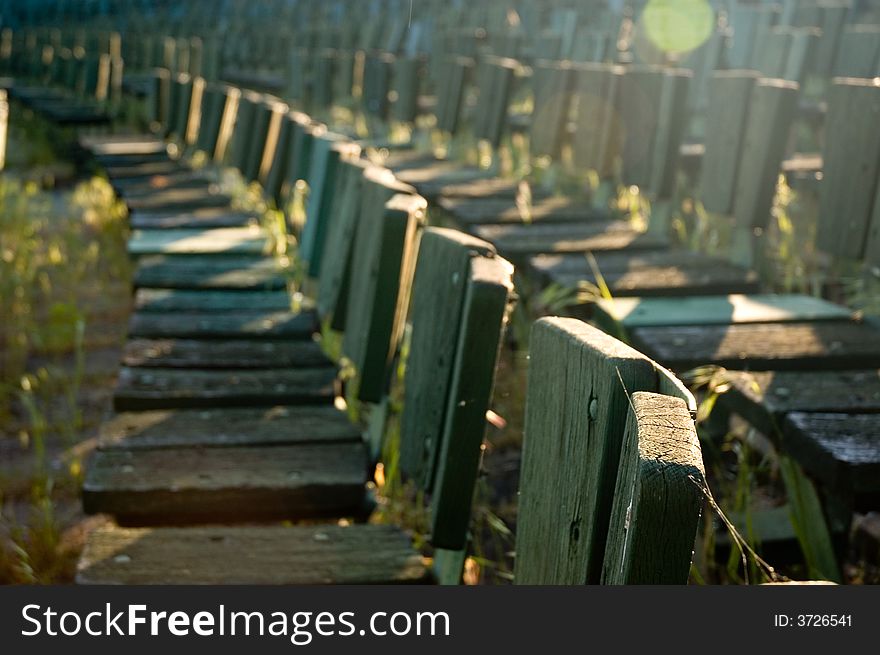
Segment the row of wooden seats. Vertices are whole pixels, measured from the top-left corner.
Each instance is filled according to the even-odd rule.
[[[444,580],[456,580],[461,566],[460,552],[464,544],[469,503],[476,471],[495,354],[510,292],[509,269],[487,244],[430,227],[421,237],[410,308],[412,331],[406,370],[401,456],[406,473],[432,492],[436,562],[452,568],[439,575]],[[678,455],[685,458],[678,487],[690,500],[687,509],[694,526],[682,524],[681,541],[673,549],[644,548],[644,561],[632,560],[640,539],[631,524],[617,523],[618,538],[635,539],[629,551],[621,542],[602,575],[604,506],[613,501],[607,478],[601,489],[589,491],[595,514],[579,503],[578,524],[584,524],[584,536],[566,529],[567,539],[583,552],[581,564],[562,571],[548,559],[543,547],[548,537],[542,519],[522,532],[527,553],[517,571],[523,582],[639,581],[685,580],[702,496],[699,452],[688,410],[694,401],[673,378],[631,350],[576,321],[548,321],[537,330],[546,345],[549,371],[573,361],[566,349],[585,352],[580,361],[593,360],[581,373],[592,376],[593,401],[584,408],[599,431],[609,431],[608,447],[582,435],[578,441],[602,448],[588,460],[616,470],[617,457],[605,449],[620,449],[621,411],[626,412],[628,392],[640,389],[664,391],[688,399],[677,403],[658,395],[633,395],[632,458],[651,468],[667,446],[655,450],[637,441],[651,431],[649,416],[662,405],[679,417],[686,432],[668,434],[676,439],[688,434]],[[388,336],[398,333],[407,282],[398,279],[409,272],[399,248],[413,247],[417,217],[400,209],[401,196],[395,196],[382,214],[375,205],[394,191],[406,191],[374,168],[350,157],[358,152],[310,125],[313,139],[309,168],[323,161],[324,169],[307,173],[315,197],[338,198],[331,211],[312,210],[299,241],[306,268],[317,271],[318,305],[333,308],[323,319],[335,323],[342,305],[333,302],[333,290],[349,265],[343,351],[351,355],[358,373],[357,397],[370,400],[382,395],[387,373]],[[346,528],[167,528],[147,530],[112,530],[96,533],[84,555],[80,581],[322,581],[371,581],[420,578],[426,574],[402,539],[381,528],[357,525]],[[208,438],[203,447],[230,449],[220,457],[248,465],[235,456],[235,440],[226,432],[209,440],[212,428],[232,421],[231,410],[214,410],[199,422],[182,412],[127,416],[128,429],[110,430],[119,441],[108,442],[99,455],[124,478],[126,466],[138,467],[141,447],[162,460],[163,466],[177,467],[182,455],[173,450]],[[532,483],[524,483],[523,494],[546,506],[547,486],[544,470],[557,465],[543,461],[545,449],[541,446],[532,458],[536,467]],[[153,502],[128,503],[167,519],[170,512],[178,513],[186,490],[178,488],[173,501],[152,493]],[[232,144],[266,138],[253,113],[238,114]],[[120,166],[123,146],[119,139],[87,139],[86,143],[109,164]],[[178,310],[195,300],[193,292],[185,298],[141,289],[138,297],[142,315],[145,300],[158,299],[166,310]],[[200,360],[183,355],[178,342],[153,357],[141,347],[137,350],[154,364],[182,361],[192,366]],[[534,413],[535,434],[546,432],[550,439],[571,439],[544,425],[576,409],[572,403],[561,415],[544,415],[542,400]],[[294,113],[282,116],[294,133],[287,144],[290,156],[302,147],[303,117]],[[265,430],[241,417],[234,424],[236,434],[266,434]],[[226,495],[222,509],[253,515],[255,501],[232,505]],[[652,521],[647,506],[655,496],[648,483],[644,488],[645,526]],[[565,493],[580,494],[585,472],[580,470]],[[373,273],[372,290],[361,287],[371,279],[370,269],[380,262],[392,269]],[[365,543],[361,534],[384,533],[389,541]],[[248,401],[269,404],[283,401],[269,393]],[[95,498],[93,464],[86,485],[87,497]],[[143,141],[136,143],[137,158],[136,167],[143,165]],[[219,572],[214,558],[204,559],[207,552],[229,563]],[[214,242],[206,226],[197,237],[206,244]],[[658,562],[655,558],[675,550],[675,561]],[[147,253],[138,244],[147,230],[134,236],[134,251]],[[458,271],[470,261],[471,284]],[[335,185],[327,162],[338,158]],[[122,499],[130,489],[102,492]],[[248,161],[237,157],[246,148],[233,146],[233,161]],[[263,162],[279,160],[277,152],[259,157]],[[179,204],[169,209],[150,205],[154,211],[181,211]],[[443,389],[444,370],[451,370],[447,389]],[[245,561],[239,557],[247,547],[254,551]],[[191,216],[188,229],[195,229],[200,219]],[[146,165],[161,163],[162,157],[149,157]],[[219,124],[204,113],[205,126]],[[460,313],[461,328],[455,328],[456,307]],[[629,511],[618,500],[616,513]],[[184,459],[182,465],[196,471],[194,464]],[[200,475],[210,475],[210,469],[200,466]],[[225,88],[226,103],[235,93]],[[388,189],[377,197],[370,189]],[[320,543],[318,548],[308,546],[310,538]],[[163,500],[169,502],[163,511],[156,508]],[[176,405],[180,395],[164,400]],[[260,505],[272,507],[267,495]],[[641,482],[638,469],[629,474]],[[212,360],[218,349],[209,344]],[[133,219],[142,211],[134,206]],[[323,178],[326,190],[315,180]],[[290,548],[305,541],[303,548]]]

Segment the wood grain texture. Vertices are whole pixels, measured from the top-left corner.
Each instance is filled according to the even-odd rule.
[[[122,367],[114,394],[114,406],[117,411],[132,410],[238,406],[263,406],[330,403],[333,399],[336,369],[332,367],[306,368],[286,370],[193,370]]]
[[[741,372],[729,371],[724,375],[730,389],[719,397],[719,405],[729,408],[742,416],[765,434],[772,436],[777,433],[784,415],[793,412],[830,412],[858,414],[880,412],[880,370],[845,370],[841,371],[767,371]]]
[[[289,310],[291,306],[291,297],[284,291],[247,291],[179,290],[148,288],[137,289],[135,294],[134,307],[136,311],[145,313],[186,311],[207,312],[249,311],[257,313]]]
[[[654,199],[667,199],[672,198],[676,190],[681,145],[686,132],[690,116],[688,110],[693,74],[690,70],[677,68],[664,70],[661,91],[657,111],[657,128],[653,137],[653,144],[651,150],[650,172],[647,184],[643,183]]]
[[[875,499],[880,492],[880,414],[848,414],[834,413],[792,412],[787,415],[782,425],[782,446],[787,454],[797,460],[807,473],[845,497],[873,495]]]
[[[359,428],[350,422],[344,412],[329,406],[318,406],[201,409],[197,410],[161,410],[118,413],[102,424],[99,435],[99,445],[101,449],[121,448],[127,450],[191,447],[261,446],[337,442],[360,442],[361,436]]]
[[[575,125],[572,143],[574,164],[579,168],[586,170],[595,170],[602,180],[610,176],[621,148],[621,124],[615,110],[618,89],[625,70],[621,67],[608,64],[581,63],[574,65],[573,97],[575,105]]]
[[[129,339],[124,348],[121,362],[125,366],[179,368],[275,368],[332,366],[332,362],[328,359],[317,342],[310,340],[230,340],[156,339]]]
[[[273,259],[264,257],[215,255],[206,256],[192,255],[157,255],[140,258],[132,278],[135,288],[194,289],[237,290],[278,290],[285,289],[287,285],[287,278],[283,271]]]
[[[677,372],[708,364],[716,364],[734,369],[771,370],[828,370],[880,366],[880,332],[866,325],[854,322],[823,321],[814,323],[763,324],[744,324],[728,326],[672,327],[641,328],[632,330],[631,335],[634,346]]]
[[[679,383],[669,380],[669,374],[635,350],[597,329],[574,319],[541,318],[532,329],[520,488],[515,579],[519,584],[579,584],[600,582],[614,491],[631,392],[663,390],[666,394],[677,386],[682,397],[690,396]],[[687,405],[694,406],[691,396]]]
[[[283,338],[310,339],[318,326],[315,312],[306,311],[294,313],[290,311],[270,312],[236,311],[218,312],[177,311],[173,313],[139,312],[132,315],[129,325],[129,335],[133,337],[160,338],[225,339]]]
[[[621,76],[614,107],[619,118],[622,138],[621,159],[621,182],[627,186],[632,185],[647,189],[650,183],[655,137],[666,127],[660,125],[659,111],[661,107],[664,82],[664,72],[662,67],[654,66],[635,65],[627,68],[625,74]]]
[[[365,449],[362,443],[279,445],[269,447],[175,448],[126,450],[122,447],[96,451],[89,460],[82,489],[84,510],[88,513],[113,514],[120,522],[145,525],[190,522],[289,519],[319,516],[349,516],[362,512],[367,477]]]
[[[482,239],[494,244],[500,254],[513,258],[544,253],[558,253],[619,250],[627,248],[634,250],[659,248],[667,245],[667,240],[663,237],[640,232],[624,221],[581,224],[494,225],[483,225],[473,226],[469,231]]]
[[[278,526],[132,529],[109,527],[99,529],[91,533],[77,570],[77,583],[82,584],[367,584],[427,582],[429,575],[421,557],[412,547],[409,536],[393,526],[365,525],[344,526]]]
[[[571,109],[571,89],[573,77],[570,63],[563,61],[538,60],[533,65],[534,105],[530,127],[529,149],[532,156],[557,158],[563,142],[564,127],[568,120]]]
[[[452,550],[464,550],[467,544],[471,515],[471,505],[479,470],[486,425],[486,414],[491,402],[498,356],[510,310],[513,291],[513,266],[499,257],[475,257],[471,261],[461,314],[461,327],[458,333],[445,416],[441,437],[433,446],[436,471],[431,488],[431,541],[435,547]]]
[[[613,500],[602,574],[602,584],[687,584],[696,535],[705,498],[702,491],[706,486],[702,455],[693,420],[684,401],[680,399],[646,392],[632,393]]]
[[[437,458],[447,416],[448,401],[459,338],[464,300],[470,277],[471,260],[475,257],[495,254],[490,244],[464,234],[440,228],[428,228],[422,235],[414,278],[409,321],[412,327],[404,388],[404,407],[401,419],[400,465],[402,472],[421,487],[430,489],[437,463]]]

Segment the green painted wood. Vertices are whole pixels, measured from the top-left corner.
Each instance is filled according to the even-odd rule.
[[[479,93],[475,110],[474,133],[477,138],[485,140],[494,148],[498,148],[507,125],[508,106],[512,94],[516,73],[519,65],[516,60],[508,58],[485,57],[478,66],[478,81]]]
[[[464,567],[467,556],[467,550],[463,549],[459,550],[449,550],[435,547],[432,560],[432,570],[437,583],[440,585],[452,586],[461,584]]]
[[[669,374],[638,352],[597,329],[574,319],[542,318],[533,326],[530,347],[529,379],[525,419],[514,579],[519,584],[579,584],[600,582],[622,444],[628,416],[630,394],[639,391],[661,391],[665,393],[677,386],[691,408],[695,402],[679,383],[669,382]]]
[[[186,447],[217,447],[240,446],[254,447],[279,445],[357,442],[361,440],[360,429],[350,422],[345,413],[331,406],[309,406],[287,407],[280,406],[264,408],[232,408],[189,410],[159,410],[140,412],[122,412],[102,424],[99,435],[99,444],[102,451],[117,448],[129,451]]]
[[[391,116],[395,120],[403,123],[414,124],[418,115],[419,108],[418,103],[421,85],[421,77],[423,66],[421,59],[414,57],[397,57],[393,64],[393,90],[394,100],[391,106]]]
[[[129,225],[134,230],[176,229],[191,230],[218,228],[238,228],[254,226],[258,225],[258,217],[252,213],[231,210],[224,207],[211,207],[182,212],[137,212],[129,214]],[[204,178],[193,175],[191,183],[195,184],[200,181],[204,182]]]
[[[457,225],[466,226],[478,224],[509,223],[516,224],[544,222],[549,223],[576,222],[585,222],[609,219],[610,212],[595,207],[589,203],[566,196],[554,196],[534,198],[527,204],[516,198],[517,190],[516,184],[507,189],[509,197],[490,195],[483,197],[467,197],[443,196],[437,199],[436,204],[453,219]],[[497,187],[489,191],[498,191]]]
[[[635,65],[628,68],[620,80],[616,101],[614,105],[622,134],[621,165],[621,181],[625,186],[634,185],[644,189],[649,187],[653,163],[653,150],[655,139],[665,126],[661,126],[659,112],[662,102],[662,94],[665,75],[661,67]]]
[[[194,370],[121,367],[114,395],[114,408],[118,411],[135,411],[160,409],[245,407],[270,407],[278,405],[329,404],[333,401],[336,368],[327,366],[312,368],[254,370]]]
[[[471,262],[476,257],[493,255],[495,251],[490,244],[462,233],[440,228],[429,228],[422,234],[414,279],[409,320],[412,326],[404,389],[404,408],[401,421],[400,464],[402,472],[422,488],[431,489],[442,443],[451,387],[454,383],[453,373],[459,341],[464,303],[471,276]]]
[[[851,2],[847,0],[836,3],[827,2],[823,4],[821,23],[815,26],[821,27],[821,35],[816,46],[815,59],[815,66],[816,74],[825,77],[831,76],[836,56],[845,25],[847,21],[847,16],[851,9]]]
[[[167,129],[166,137],[179,141],[184,141],[192,107],[193,85],[193,79],[187,74],[178,74],[172,78],[172,106],[174,110],[170,117]]]
[[[620,122],[615,113],[616,100],[624,69],[614,65],[583,63],[574,66],[573,98],[577,108],[574,124],[574,133],[572,143],[574,164],[578,169],[595,170],[601,179],[609,178],[613,172],[617,158],[620,152],[622,135]]]
[[[339,180],[339,191],[334,195],[331,211],[334,218],[328,227],[325,245],[326,256],[321,259],[316,305],[319,316],[323,319],[329,319],[331,328],[341,330],[345,327],[351,264],[365,181],[364,172],[370,165],[366,159],[347,158],[340,161]]]
[[[664,249],[656,251],[594,253],[598,270],[614,298],[637,296],[641,297],[707,295],[734,293],[757,293],[759,289],[756,273],[707,255],[679,249]],[[529,266],[547,284],[554,283],[567,288],[573,288],[583,281],[599,284],[593,269],[583,253],[537,255],[529,259]]]
[[[822,321],[805,323],[740,324],[724,326],[687,326],[638,328],[631,331],[633,345],[675,371],[684,371],[699,366],[715,364],[731,369],[764,370],[837,370],[850,368],[880,366],[880,331],[858,322]]]
[[[240,171],[244,171],[249,151],[251,147],[256,121],[257,108],[263,99],[262,95],[253,91],[243,91],[239,99],[238,108],[230,145],[229,163]]]
[[[246,181],[252,182],[258,179],[264,153],[268,145],[267,139],[269,135],[272,120],[275,113],[286,107],[283,103],[275,102],[268,98],[263,98],[260,102],[256,103],[253,109],[254,114],[251,127],[248,131],[248,142],[246,146],[246,151],[243,156],[239,168],[242,175]]]
[[[189,211],[195,209],[217,207],[228,207],[231,203],[231,197],[213,185],[208,187],[159,190],[154,193],[126,199],[126,203],[130,211]]]
[[[745,132],[737,175],[733,211],[737,227],[751,232],[755,228],[766,228],[769,220],[780,167],[788,140],[788,131],[794,120],[799,89],[797,83],[780,80],[763,79],[758,81],[751,95],[748,122]]]
[[[880,25],[868,24],[864,25],[852,25],[845,27],[841,36],[833,69],[835,76],[859,78],[871,78],[880,73]]]
[[[737,174],[747,126],[751,96],[759,75],[752,71],[720,71],[715,73],[709,85],[709,102],[707,118],[705,154],[703,158],[700,185],[700,199],[707,210],[716,214],[729,215],[733,212]]]
[[[272,157],[270,166],[265,179],[264,187],[268,197],[274,201],[277,207],[281,207],[283,203],[282,189],[283,190],[295,121],[295,112],[290,111],[281,117],[276,144]]]
[[[251,226],[242,228],[219,228],[199,230],[134,230],[127,248],[129,253],[135,256],[155,254],[246,254],[260,255],[269,251],[268,238],[259,227]]]
[[[311,367],[332,364],[317,342],[307,339],[275,340],[260,340],[238,339],[233,340],[165,338],[161,339],[130,338],[125,345],[122,356],[122,365],[129,366],[173,368],[194,368],[207,369]]]
[[[647,188],[654,199],[667,199],[672,198],[676,190],[679,156],[689,120],[689,96],[693,75],[688,69],[668,69],[664,71],[661,91],[657,111],[657,127],[654,135]]]
[[[393,54],[386,52],[366,54],[364,67],[362,101],[365,112],[383,120],[387,118],[390,106],[389,95],[395,58]]]
[[[444,60],[442,66],[442,81],[439,87],[444,91],[438,97],[436,110],[437,128],[445,133],[454,134],[458,131],[465,95],[466,84],[471,75],[475,65],[474,60],[468,57],[454,56]]]
[[[874,128],[880,120],[880,85],[871,80],[853,79],[836,79],[829,91],[825,146],[823,153],[823,177],[820,189],[820,202],[816,241],[817,247],[828,254],[849,259],[860,259],[865,256],[869,240],[872,251],[876,252],[876,238],[868,237],[875,194],[880,187],[877,183],[880,171],[880,136]],[[859,107],[859,111],[853,112],[852,107]]]
[[[154,338],[239,339],[264,338],[310,338],[317,327],[316,315],[309,311],[295,313],[290,311],[260,312],[234,310],[226,312],[202,312],[189,310],[171,313],[139,312],[132,315],[129,325],[129,336]]]
[[[342,135],[327,132],[314,139],[308,179],[309,195],[306,211],[306,221],[300,237],[298,254],[307,265],[306,271],[309,276],[315,278],[320,273],[327,233],[331,224],[337,218],[332,211],[333,200],[339,192],[338,173],[340,160],[356,158],[360,155],[360,147],[356,144],[346,141]]]
[[[409,536],[394,526],[353,524],[349,526],[324,525],[161,528],[140,529],[103,527],[91,533],[77,570],[77,584],[378,584],[427,582],[429,576],[420,554],[413,547]]]
[[[799,28],[791,31],[789,48],[788,48],[786,65],[780,76],[785,79],[795,81],[803,85],[809,74],[816,70],[816,65],[819,41],[822,33],[819,28]]]
[[[312,122],[305,114],[298,113],[293,116],[295,122],[291,136],[291,141],[285,175],[285,183],[289,190],[294,187],[298,181],[308,179],[310,162],[312,157],[312,147],[316,136],[320,136],[327,129],[323,126]]]
[[[615,298],[597,300],[595,308],[596,320],[611,327],[619,325],[626,329],[651,326],[672,325],[698,325],[813,321],[828,320],[847,320],[853,317],[852,311],[846,308],[815,297],[798,294],[767,294],[745,295],[733,294],[714,296],[693,296],[685,298]]]
[[[137,312],[169,312],[186,311],[209,312],[225,312],[235,310],[256,312],[289,310],[291,306],[291,298],[284,290],[243,292],[239,291],[217,291],[205,290],[193,291],[162,289],[137,289],[135,296],[134,307]]]
[[[529,142],[530,154],[534,157],[543,157],[558,158],[564,140],[565,130],[571,109],[571,98],[573,77],[571,64],[567,62],[540,60],[534,63],[532,77],[534,104],[530,126]]]
[[[602,584],[687,584],[696,536],[705,499],[706,481],[700,445],[692,417],[682,399],[646,392],[632,393],[621,453],[620,462],[612,505],[602,576]]]
[[[461,323],[451,375],[451,382],[441,438],[434,447],[437,464],[431,494],[431,542],[436,547],[455,550],[466,548],[473,494],[479,471],[486,424],[486,412],[490,407],[498,355],[509,314],[513,292],[512,265],[498,257],[477,257],[470,262],[470,273],[462,308]]]
[[[387,169],[370,169],[365,172],[367,187],[357,228],[351,268],[342,352],[353,364],[358,376],[357,393],[359,400],[378,402],[386,391],[390,366],[402,331],[412,278],[420,226],[424,221],[426,202],[421,197],[403,195],[409,188],[396,182]]]
[[[779,27],[764,30],[757,36],[755,47],[751,55],[750,68],[761,73],[763,77],[776,78],[785,78],[784,74],[787,67],[789,53],[792,41],[791,28]]]
[[[544,253],[555,253],[620,250],[627,248],[632,250],[662,248],[669,244],[665,237],[643,233],[636,230],[626,221],[614,221],[612,222],[592,222],[580,225],[575,224],[489,225],[474,226],[469,230],[477,236],[494,244],[500,253],[511,258]]]
[[[366,459],[363,445],[359,443],[281,445],[268,448],[236,446],[217,448],[176,448],[127,450],[119,447],[96,451],[90,460],[82,489],[84,510],[90,514],[101,513],[114,515],[120,523],[132,525],[166,524],[196,522],[272,520],[353,515],[362,512],[366,479]]]
[[[287,276],[274,260],[263,257],[216,255],[155,255],[139,258],[133,277],[134,288],[190,289],[243,290],[285,290],[287,285]]]
[[[315,109],[324,110],[332,106],[333,103],[334,79],[336,72],[337,56],[335,50],[329,49],[324,49],[316,54],[314,60],[315,70],[313,94],[313,105]]]
[[[728,47],[727,60],[731,68],[744,68],[748,67],[751,56],[758,44],[756,42],[763,30],[773,26],[781,16],[781,6],[777,4],[750,4],[735,2],[729,7],[728,23],[732,29],[732,41]]]

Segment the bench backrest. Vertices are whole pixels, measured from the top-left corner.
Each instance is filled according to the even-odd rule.
[[[670,373],[630,347],[599,330],[575,319],[543,318],[534,325],[531,340],[516,548],[515,582],[527,584],[570,584],[601,583],[605,568],[608,581],[618,580],[620,548],[607,546],[620,538],[621,511],[625,528],[630,499],[636,497],[634,488],[616,489],[620,471],[629,476],[641,466],[631,458],[646,457],[640,441],[648,432],[652,417],[669,411],[673,417],[675,439],[682,439],[683,448],[666,457],[659,448],[657,460],[649,465],[678,472],[669,476],[675,497],[702,494],[698,487],[679,475],[683,466],[689,476],[702,469],[694,453],[699,453],[699,444],[688,413],[695,410],[695,399]],[[694,500],[689,516],[675,514],[675,525],[685,536],[671,541],[689,544],[684,553],[677,552],[677,567],[652,578],[685,583],[701,505]],[[663,401],[665,408],[656,414],[636,402],[631,395],[644,391],[680,399]],[[660,533],[651,538],[639,537],[644,551],[626,555],[638,562],[651,556],[650,550],[667,546],[659,543]],[[644,515],[637,527],[647,529],[653,518]],[[628,430],[629,412],[633,410],[635,425]],[[656,516],[658,527],[673,518]],[[634,439],[639,442],[639,448],[623,447]],[[669,510],[675,512],[685,504],[675,503]],[[629,582],[652,581],[629,578]]]
[[[512,265],[496,255],[492,245],[459,232],[429,227],[422,236],[413,288],[409,320],[411,327],[408,356],[405,362],[404,403],[400,426],[400,471],[431,497],[431,541],[435,548],[460,551],[466,547],[473,494],[477,478],[498,353],[513,298]]]

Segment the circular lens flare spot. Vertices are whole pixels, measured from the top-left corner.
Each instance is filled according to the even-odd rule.
[[[715,23],[714,11],[707,0],[649,0],[641,16],[641,26],[653,46],[666,53],[687,53],[699,47],[710,37]]]

